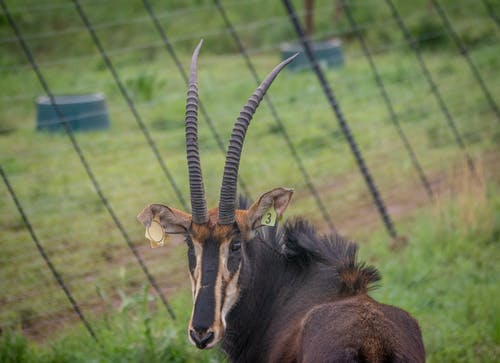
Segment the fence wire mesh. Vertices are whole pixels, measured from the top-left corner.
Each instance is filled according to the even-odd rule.
[[[143,229],[134,218],[147,203],[159,202],[183,209],[189,197],[183,126],[187,68],[192,50],[201,37],[205,39],[199,62],[199,89],[203,106],[199,140],[208,204],[215,207],[219,193],[225,146],[237,114],[260,78],[279,62],[286,45],[300,43],[282,2],[229,0],[197,2],[138,1],[126,5],[116,0],[96,1],[3,1],[0,19],[0,165],[5,184],[0,193],[0,328],[21,327],[27,335],[41,339],[78,316],[73,309],[77,305],[81,316],[99,316],[107,305],[119,306],[125,295],[154,280],[161,295],[168,296],[189,284],[183,262],[184,246],[172,246],[150,253]],[[432,203],[428,195],[452,197],[456,170],[469,163],[488,180],[498,182],[499,131],[497,103],[500,90],[498,55],[500,49],[498,19],[491,1],[324,1],[315,1],[313,31],[308,38],[311,42],[332,41],[342,53],[342,66],[320,68],[345,116],[392,227],[405,237],[404,223],[418,210]],[[323,230],[333,229],[360,241],[368,241],[371,230],[383,227],[374,202],[310,63],[306,62],[300,71],[285,70],[274,83],[252,122],[245,144],[240,170],[246,193],[254,198],[275,186],[295,187],[296,194],[287,216],[306,215]],[[47,94],[6,17],[7,8],[53,95],[104,93],[111,124],[110,130],[69,134],[36,132],[36,98]],[[300,22],[307,14],[301,1],[290,1]],[[47,259],[41,258],[31,239],[35,235]],[[68,121],[100,114],[90,111]],[[62,280],[72,298],[60,292]],[[52,265],[60,277],[55,279],[48,265]],[[48,123],[61,123],[57,117]]]

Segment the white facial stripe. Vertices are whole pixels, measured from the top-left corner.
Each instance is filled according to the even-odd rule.
[[[196,265],[192,275],[190,272],[191,285],[192,287],[193,302],[195,302],[200,289],[201,283],[201,277],[202,255],[202,245],[197,242],[193,240],[193,244],[196,258]],[[195,304],[193,303],[191,316],[191,320],[189,326],[192,327],[192,319],[194,312]],[[191,337],[188,338],[191,340]]]
[[[202,255],[202,248],[201,244],[198,243],[193,241],[196,259],[196,266],[194,272],[195,285],[194,296],[197,296],[200,288],[201,283]]]
[[[222,275],[224,278],[224,280],[226,280],[230,277],[229,275],[227,263],[228,263],[229,251],[229,244],[231,243],[227,243],[223,245],[222,245],[220,249],[220,265],[222,268]]]
[[[230,280],[226,288],[226,297],[222,311],[221,316],[224,328],[226,328],[226,317],[228,313],[233,306],[237,302],[239,295],[238,282],[240,271],[239,267],[231,280]]]
[[[240,268],[236,271],[232,278],[231,278],[228,266],[229,251],[230,243],[228,243],[221,247],[221,264],[223,268],[222,272],[224,279],[227,283],[225,291],[225,297],[224,302],[220,316],[223,324],[224,330],[226,327],[226,318],[227,314],[238,299],[239,293],[238,285],[237,285],[239,276]]]
[[[194,302],[195,296],[195,281],[191,273],[189,273],[189,277],[191,281],[192,293],[192,297]]]
[[[222,271],[224,271],[223,261],[223,257],[224,253],[222,253],[223,245],[220,249],[219,260],[219,268],[216,280],[215,289],[214,294],[215,292],[215,314],[214,325],[220,325],[220,315],[222,299],[222,283],[223,285]],[[218,337],[220,328],[215,331],[216,336],[214,339]]]

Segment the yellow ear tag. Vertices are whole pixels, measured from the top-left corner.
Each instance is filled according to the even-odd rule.
[[[166,235],[161,225],[158,220],[154,219],[152,221],[150,226],[146,228],[146,230],[145,237],[149,239],[151,248],[155,248],[164,246],[165,243],[168,239],[168,235]]]
[[[274,207],[274,203],[271,204],[271,205],[266,211],[263,215],[261,219],[261,223],[262,225],[271,226],[275,226],[276,224],[277,219],[277,215],[276,211]]]

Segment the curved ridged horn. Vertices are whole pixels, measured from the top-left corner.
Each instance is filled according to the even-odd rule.
[[[218,223],[223,225],[232,224],[235,218],[237,183],[238,171],[241,153],[246,132],[252,118],[258,106],[266,92],[280,71],[298,55],[297,53],[279,64],[271,71],[241,109],[240,114],[235,123],[231,136],[227,152],[222,183],[221,188],[219,206],[219,216]]]
[[[198,56],[203,40],[201,40],[193,53],[191,62],[189,79],[186,106],[185,124],[186,136],[186,149],[189,174],[190,194],[192,213],[192,221],[197,224],[203,224],[207,223],[209,219],[206,201],[202,174],[200,162],[197,133],[198,105],[197,67]]]

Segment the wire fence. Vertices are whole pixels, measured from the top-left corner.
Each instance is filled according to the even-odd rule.
[[[200,60],[200,112],[205,123],[200,124],[200,146],[209,202],[215,206],[227,136],[238,110],[261,78],[284,54],[284,43],[302,45],[306,61],[301,71],[286,70],[268,92],[250,129],[240,171],[240,192],[253,198],[277,184],[296,188],[295,208],[289,214],[310,216],[321,228],[364,239],[367,230],[384,227],[391,238],[406,236],[402,223],[418,209],[453,191],[455,171],[464,161],[472,173],[483,173],[488,180],[498,181],[499,112],[498,107],[498,17],[489,1],[444,2],[435,0],[414,4],[389,0],[318,1],[312,14],[317,25],[314,33],[306,35],[301,25],[307,13],[300,2],[230,1],[215,0],[196,6],[189,2],[177,8],[153,1],[143,0],[139,7],[127,12],[114,0],[16,4],[0,0],[5,22],[0,24],[0,71],[5,85],[0,92],[1,117],[0,122],[0,172],[5,186],[0,209],[2,228],[0,328],[20,327],[32,337],[43,337],[75,313],[94,339],[98,340],[87,317],[98,315],[109,298],[115,304],[142,285],[151,285],[170,316],[176,317],[167,297],[186,284],[180,264],[164,262],[182,259],[183,246],[171,246],[155,254],[150,253],[134,216],[149,202],[164,202],[188,211],[188,193],[182,120],[187,78],[185,71],[193,44],[203,37],[206,41]],[[58,107],[55,95],[98,92],[106,94],[112,129],[104,132],[78,133],[69,124],[101,114],[89,111],[69,118]],[[62,125],[64,134],[35,133],[33,100],[40,95],[48,96],[57,117],[47,122]],[[332,68],[324,66],[313,44],[333,39],[340,45],[342,64]],[[36,28],[43,18],[70,19],[56,26]],[[479,40],[467,38],[470,27],[481,23]],[[461,12],[468,11],[475,22],[461,22]],[[30,239],[36,244],[37,252],[27,246]],[[101,10],[116,7],[116,13]],[[378,16],[369,16],[376,6]]]

